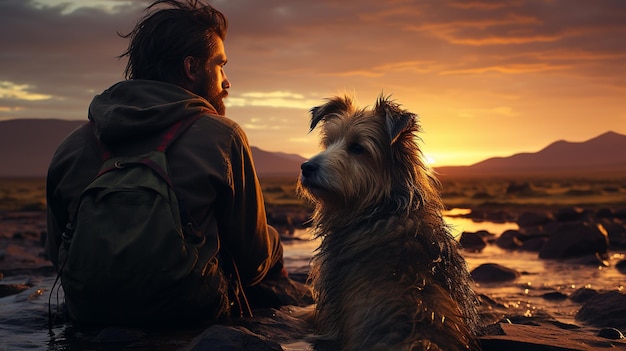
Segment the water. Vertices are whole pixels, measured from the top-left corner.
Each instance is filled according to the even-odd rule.
[[[517,251],[506,251],[494,245],[488,245],[481,253],[464,252],[469,269],[473,269],[484,263],[496,263],[522,273],[521,277],[512,282],[492,284],[476,284],[476,292],[486,295],[504,305],[513,314],[534,316],[546,313],[562,322],[576,324],[574,317],[580,306],[568,299],[552,300],[543,297],[545,293],[558,292],[568,295],[583,287],[599,290],[623,290],[626,283],[626,276],[615,269],[615,264],[626,257],[626,251],[611,251],[609,267],[564,261],[539,259],[537,253]],[[451,226],[453,235],[458,238],[463,231],[474,232],[485,230],[497,236],[510,229],[520,229],[515,222],[476,221],[458,216],[470,213],[469,209],[454,209],[445,213],[446,222]],[[319,244],[318,240],[311,240],[310,234],[303,230],[297,232],[295,236],[302,239],[286,243],[285,254],[288,270],[299,271],[307,269],[310,257]]]
[[[512,252],[490,245],[481,253],[465,253],[469,268],[473,269],[483,263],[496,263],[522,272],[522,276],[513,282],[476,286],[477,292],[488,296],[507,308],[507,313],[519,315],[534,316],[546,313],[565,323],[576,323],[574,317],[580,306],[568,299],[556,300],[544,299],[543,294],[550,292],[560,292],[567,295],[582,287],[587,287],[599,290],[623,290],[626,277],[614,268],[615,263],[626,257],[626,252],[613,251],[610,260],[611,266],[607,267],[538,259],[537,254],[528,252]],[[80,348],[80,341],[93,337],[63,324],[57,325],[52,329],[52,335],[48,330],[48,296],[54,282],[54,277],[37,277],[14,276],[3,279],[2,284],[23,283],[27,281],[33,286],[20,294],[0,298],[0,351],[11,350],[67,350]],[[294,236],[294,240],[284,241],[285,265],[290,272],[306,272],[312,255],[319,244],[306,230],[298,230]],[[498,236],[507,229],[518,229],[515,223],[476,222],[466,218],[448,216],[446,219],[457,237],[462,231],[474,232],[480,230],[486,230]],[[193,338],[193,334],[183,334],[179,332],[151,337],[148,341],[163,350],[177,350]],[[300,342],[282,346],[287,350],[306,350],[308,344]],[[57,308],[56,300],[62,301],[63,295],[62,290],[57,294],[53,295],[52,308]],[[116,350],[115,345],[94,347],[90,345],[91,349],[106,350]],[[462,214],[464,210],[456,210],[446,213],[451,216]],[[134,349],[154,349],[143,346]]]

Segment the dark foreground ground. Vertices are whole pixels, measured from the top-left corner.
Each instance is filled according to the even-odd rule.
[[[567,261],[605,268],[610,267],[623,275],[626,281],[626,181],[620,179],[602,180],[567,179],[547,180],[507,180],[443,180],[444,199],[449,207],[470,209],[471,213],[462,215],[481,221],[501,221],[516,222],[520,229],[496,234],[486,232],[464,233],[460,239],[466,250],[474,255],[491,246],[514,252],[522,251],[536,253],[537,259]],[[311,307],[310,294],[306,285],[306,271],[291,272],[290,278],[272,286],[265,286],[266,292],[289,306],[256,308],[255,317],[236,321],[228,325],[201,326],[184,330],[141,330],[122,328],[79,330],[68,325],[57,325],[55,335],[39,349],[67,350],[72,349],[110,350],[124,349],[145,350],[311,350],[313,329],[306,320],[296,317]],[[481,294],[481,311],[485,328],[479,339],[484,350],[626,350],[623,334],[626,330],[626,297],[622,284],[605,290],[587,288],[582,280],[578,289],[565,292],[548,291],[543,298],[547,301],[560,299],[570,301],[579,309],[574,322],[563,322],[549,312],[528,314],[501,301],[496,297]],[[41,182],[4,182],[4,197],[0,200],[0,251],[0,303],[5,311],[20,312],[5,306],[15,303],[21,306],[28,300],[45,307],[55,273],[42,251],[46,233],[44,207],[41,201]],[[292,180],[264,181],[264,190],[268,204],[268,218],[289,241],[294,231],[302,228],[312,209],[295,198]],[[495,264],[487,264],[472,271],[477,284],[485,286],[503,284],[524,274]],[[9,340],[12,333],[17,333],[11,316],[0,314],[0,350],[15,350]],[[318,344],[315,350],[333,350],[332,345]],[[47,325],[41,323],[39,333],[47,331]],[[24,328],[33,328],[25,323]]]

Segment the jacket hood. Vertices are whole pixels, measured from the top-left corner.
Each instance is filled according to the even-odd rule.
[[[95,126],[97,136],[105,144],[113,145],[155,134],[168,127],[175,122],[190,115],[203,111],[212,114],[216,114],[216,110],[203,98],[175,85],[158,81],[140,80],[128,80],[117,83],[99,95],[95,96],[89,107],[89,119]]]

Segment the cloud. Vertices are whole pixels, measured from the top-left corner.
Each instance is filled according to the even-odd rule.
[[[443,141],[451,132],[458,144],[495,151],[501,144],[488,145],[483,126],[504,115],[501,133],[525,133],[524,142],[531,142],[535,130],[568,123],[568,116],[582,110],[604,117],[605,125],[582,119],[569,129],[559,128],[561,133],[593,133],[623,125],[623,97],[626,90],[626,0],[507,0],[362,0],[357,2],[329,0],[308,1],[207,0],[229,17],[229,32],[225,43],[229,61],[226,70],[232,85],[227,103],[229,116],[250,130],[251,142],[268,150],[293,147],[311,155],[312,149],[304,150],[299,136],[307,133],[307,110],[340,91],[351,91],[370,104],[381,91],[391,94],[407,107],[424,113],[424,122],[435,147],[454,147]],[[0,89],[0,119],[34,117],[84,119],[90,100],[97,94],[122,79],[126,61],[117,58],[127,47],[127,41],[116,34],[130,31],[150,1],[116,0],[0,0]],[[515,135],[502,134],[502,140],[516,139]]]
[[[43,100],[47,100],[53,97],[50,95],[33,93],[28,90],[33,90],[33,86],[27,84],[23,84],[19,85],[12,82],[6,81],[0,81],[0,99],[10,99],[32,101]]]
[[[227,107],[247,107],[251,106],[262,107],[286,108],[297,109],[308,109],[312,106],[319,103],[319,99],[313,99],[305,98],[302,94],[285,91],[273,91],[269,92],[246,92],[230,97],[225,100]]]

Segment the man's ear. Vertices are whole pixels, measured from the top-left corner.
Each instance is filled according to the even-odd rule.
[[[198,67],[197,61],[194,57],[190,56],[186,56],[183,62],[183,66],[185,74],[185,77],[190,81],[196,81],[197,77]]]

